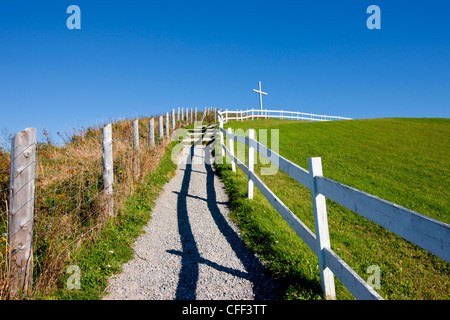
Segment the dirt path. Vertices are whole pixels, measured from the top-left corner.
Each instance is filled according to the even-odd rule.
[[[208,146],[197,145],[185,148],[180,156],[176,176],[166,185],[153,210],[151,222],[145,227],[146,233],[137,240],[134,246],[135,252],[135,259],[125,264],[122,273],[109,279],[108,294],[105,299],[231,299],[273,299],[276,285],[264,273],[264,269],[257,257],[248,250],[240,238],[237,227],[228,218],[227,196],[222,183],[214,172]]]

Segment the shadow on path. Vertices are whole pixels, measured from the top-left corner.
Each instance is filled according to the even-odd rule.
[[[178,231],[181,239],[182,249],[181,255],[182,259],[181,263],[182,265],[179,276],[179,280],[176,293],[176,300],[180,300],[184,299],[193,300],[196,298],[196,290],[199,272],[199,267],[200,255],[194,238],[189,220],[187,206],[187,199],[192,170],[192,155],[194,151],[195,144],[190,149],[180,192],[178,196],[177,204],[178,224]]]
[[[206,178],[207,202],[208,210],[219,230],[226,239],[232,249],[245,268],[245,272],[235,269],[226,267],[214,262],[201,257],[194,237],[189,219],[187,207],[187,197],[191,197],[188,193],[192,170],[192,156],[194,153],[195,143],[190,149],[180,192],[178,194],[177,206],[178,216],[178,230],[182,246],[182,252],[174,250],[167,250],[167,252],[181,256],[181,267],[176,294],[176,300],[192,300],[196,299],[197,284],[199,276],[199,264],[202,263],[219,271],[228,273],[234,276],[246,279],[252,283],[254,298],[258,300],[267,299],[276,299],[273,283],[267,283],[268,279],[264,275],[264,267],[245,245],[238,235],[228,223],[220,211],[218,205],[214,183],[214,173],[211,162],[210,144],[206,145],[204,163],[207,177]],[[205,199],[197,197],[200,201]]]

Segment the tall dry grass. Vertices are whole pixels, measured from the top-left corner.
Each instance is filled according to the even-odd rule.
[[[66,133],[66,142],[64,146],[56,146],[46,133],[47,141],[37,144],[36,157],[36,168],[33,237],[33,287],[25,293],[22,298],[31,298],[37,295],[44,295],[53,290],[63,275],[65,263],[78,252],[84,240],[95,238],[108,219],[105,213],[105,198],[103,193],[102,168],[102,127],[95,127],[76,131],[69,137]],[[133,150],[132,135],[132,119],[113,122],[114,204],[115,215],[119,214],[125,200],[142,177],[156,168],[168,142],[166,139],[158,139],[158,121],[155,121],[156,146],[151,147],[148,142],[148,123],[151,118],[139,118],[140,147],[138,153]],[[3,150],[0,154],[0,230],[1,234],[0,249],[0,300],[9,298],[7,259],[8,252],[7,237],[9,178],[9,154]],[[137,170],[137,156],[139,160],[139,170]]]

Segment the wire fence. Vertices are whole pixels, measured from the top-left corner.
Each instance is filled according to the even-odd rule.
[[[0,152],[0,299],[25,298],[24,291],[31,295],[52,290],[61,276],[65,264],[81,247],[82,243],[88,239],[93,239],[109,219],[107,207],[109,199],[104,189],[104,159],[102,126],[75,131],[70,137],[66,135],[63,145],[57,146],[48,138],[46,142],[34,142],[25,147],[19,146],[16,134],[16,145],[12,144],[11,155],[4,151]],[[134,120],[115,121],[111,124],[112,132],[112,163],[114,215],[118,212],[138,182],[152,170],[156,168],[174,130],[183,126],[191,124],[197,119],[211,121],[217,114],[210,109],[198,113],[192,109],[179,109],[155,118],[145,117]],[[24,166],[20,164],[11,177],[11,162],[23,157],[27,158],[31,149],[35,158]],[[28,181],[23,181],[23,177],[29,168],[33,169]],[[33,194],[30,199],[23,199],[25,189]],[[14,180],[21,187],[12,187]],[[13,208],[14,200],[21,204]],[[164,117],[166,121],[157,121],[159,117]],[[31,211],[31,215],[25,216],[26,210]],[[160,131],[160,122],[164,127]]]

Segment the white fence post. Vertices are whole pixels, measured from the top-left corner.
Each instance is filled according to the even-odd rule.
[[[319,267],[322,289],[324,294],[327,299],[335,299],[335,290],[334,275],[328,267],[325,258],[324,248],[331,249],[327,217],[326,202],[325,196],[317,192],[316,177],[318,176],[323,177],[322,163],[320,157],[308,158],[310,172],[311,188],[312,201],[314,214],[316,239],[317,244]]]
[[[228,140],[228,144],[231,155],[230,160],[231,158],[232,171],[235,172],[236,172],[236,168],[235,163],[233,158],[234,156],[234,139],[230,138]],[[228,128],[227,131],[230,134],[232,134],[232,129],[230,128]]]
[[[159,116],[159,139],[161,142],[164,138],[164,129],[163,120],[163,116]]]
[[[175,114],[175,109],[172,109],[172,130],[175,130],[176,123]]]
[[[33,226],[35,178],[36,128],[27,128],[15,135],[12,141],[10,173],[10,193],[8,223],[8,246],[9,250],[8,265],[10,280],[10,293],[12,297],[19,297],[20,292],[25,292],[32,283],[32,254]]]
[[[249,139],[254,139],[255,137],[255,130],[253,129],[249,129],[248,132],[249,143],[248,146],[248,197],[249,199],[253,199],[253,194],[254,184],[252,178],[251,180],[251,175],[254,171],[254,166],[255,150],[253,146],[253,142]]]
[[[154,118],[151,118],[149,122],[149,142],[150,146],[154,147],[155,145],[155,141],[154,124]]]
[[[106,211],[109,217],[114,217],[114,210],[113,187],[113,164],[112,141],[112,125],[108,124],[103,128],[102,145],[103,171],[102,175],[103,181],[103,188],[105,196],[106,206]]]
[[[137,118],[134,122],[133,120],[132,128],[133,142],[133,159],[134,171],[135,177],[139,177],[140,175],[139,154],[139,121]]]
[[[166,136],[169,140],[170,138],[170,127],[169,122],[170,124],[169,114],[170,113],[166,112]]]
[[[222,164],[223,162],[224,164],[223,159],[226,155],[225,148],[224,150],[225,144],[223,131],[222,133],[221,129],[223,129],[223,117],[221,116],[219,116],[219,127],[220,145],[222,147],[220,147],[222,159]]]

